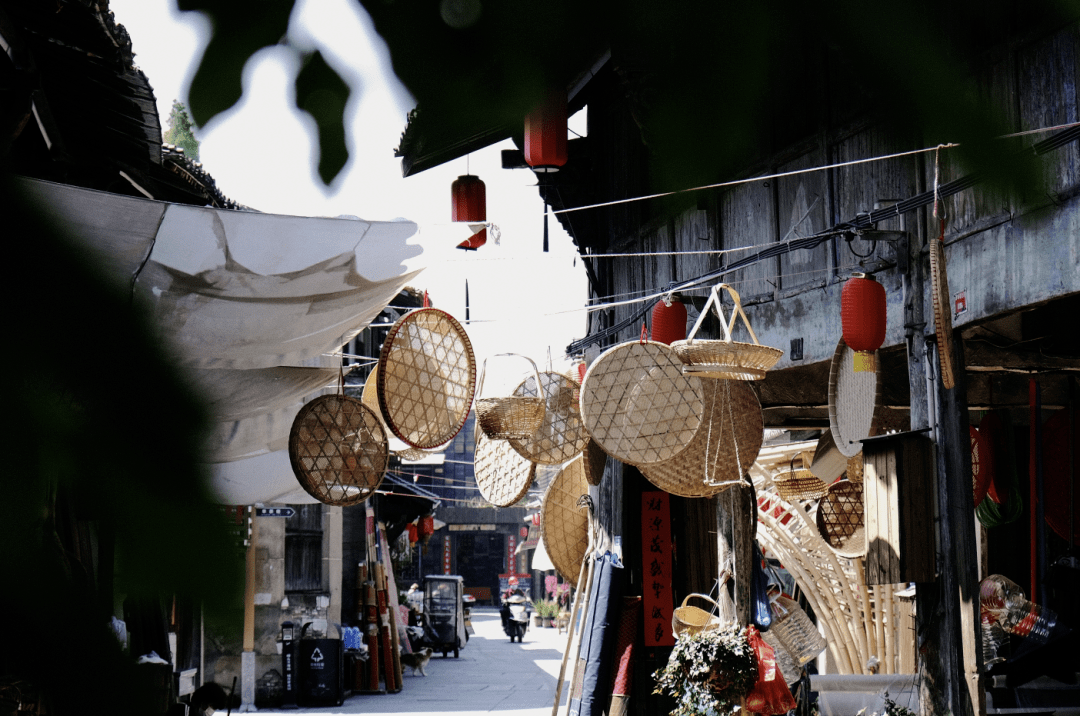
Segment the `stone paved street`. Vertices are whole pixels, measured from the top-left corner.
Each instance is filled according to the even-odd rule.
[[[479,608],[473,610],[472,622],[476,631],[457,659],[434,654],[426,668],[427,676],[411,676],[411,669],[405,669],[402,691],[395,694],[350,696],[341,707],[304,708],[297,710],[259,709],[263,713],[316,714],[451,714],[461,716],[506,712],[521,716],[550,716],[566,638],[555,629],[530,627],[522,644],[513,643],[503,634],[497,608]],[[565,705],[568,687],[564,685],[562,701]]]

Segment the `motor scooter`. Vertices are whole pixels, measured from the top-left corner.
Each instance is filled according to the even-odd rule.
[[[516,639],[519,644],[528,628],[530,616],[529,602],[523,594],[515,593],[504,599],[502,610],[504,618],[503,623],[504,631],[510,638],[512,644]]]

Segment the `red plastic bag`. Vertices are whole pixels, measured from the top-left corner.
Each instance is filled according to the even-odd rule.
[[[772,716],[785,714],[797,705],[780,671],[776,666],[774,649],[761,638],[757,629],[752,625],[747,628],[748,641],[755,654],[758,668],[757,680],[746,698],[746,707],[749,712]]]

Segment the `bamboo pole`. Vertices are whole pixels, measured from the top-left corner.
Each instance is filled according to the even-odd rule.
[[[567,662],[574,639],[579,609],[583,600],[587,602],[587,594],[582,589],[582,580],[586,580],[586,573],[588,573],[587,582],[589,586],[586,590],[591,590],[592,568],[594,561],[590,559],[591,555],[592,542],[591,529],[590,536],[589,548],[579,570],[579,574],[574,602],[568,627],[568,635],[558,679],[552,712],[552,716],[557,716],[558,708],[565,676]],[[588,561],[588,570],[585,569]]]
[[[870,591],[865,581],[865,569],[862,557],[854,559],[857,584],[860,594],[863,618],[859,625],[861,633],[866,637],[866,648],[864,660],[864,669],[870,669],[867,663],[871,656],[876,656],[880,661],[882,657],[877,646],[876,634],[874,626],[874,616],[870,598]]]
[[[898,666],[895,660],[896,655],[895,650],[896,636],[894,634],[895,627],[897,623],[893,593],[895,585],[887,585],[878,588],[883,593],[885,607],[884,612],[888,619],[888,623],[884,630],[886,661],[889,667],[889,674],[899,673]]]

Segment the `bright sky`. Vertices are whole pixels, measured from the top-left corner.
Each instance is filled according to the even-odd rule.
[[[422,225],[450,222],[450,184],[459,174],[476,173],[487,185],[487,218],[502,230],[501,246],[489,243],[474,253],[425,245],[425,253],[436,258],[413,284],[429,291],[435,305],[464,320],[465,283],[468,279],[472,324],[467,329],[479,359],[500,352],[524,353],[545,369],[549,347],[558,370],[566,344],[584,334],[585,314],[577,310],[585,303],[587,282],[573,242],[552,216],[550,220],[550,253],[542,253],[542,204],[532,171],[501,169],[500,150],[514,146],[508,141],[403,180],[399,160],[393,156],[414,100],[392,72],[387,51],[360,4],[349,0],[297,0],[289,30],[290,42],[305,48],[317,48],[352,87],[347,119],[350,160],[329,190],[318,180],[313,152],[314,123],[293,107],[293,82],[299,65],[291,50],[279,47],[262,50],[245,68],[243,100],[198,132],[201,161],[226,196],[260,211],[305,216],[352,215],[371,220],[409,219]],[[131,35],[136,60],[154,89],[164,130],[173,98],[186,102],[187,89],[208,36],[209,22],[198,13],[179,13],[173,0],[111,0],[110,7]],[[571,129],[584,136],[584,112],[571,119]]]

